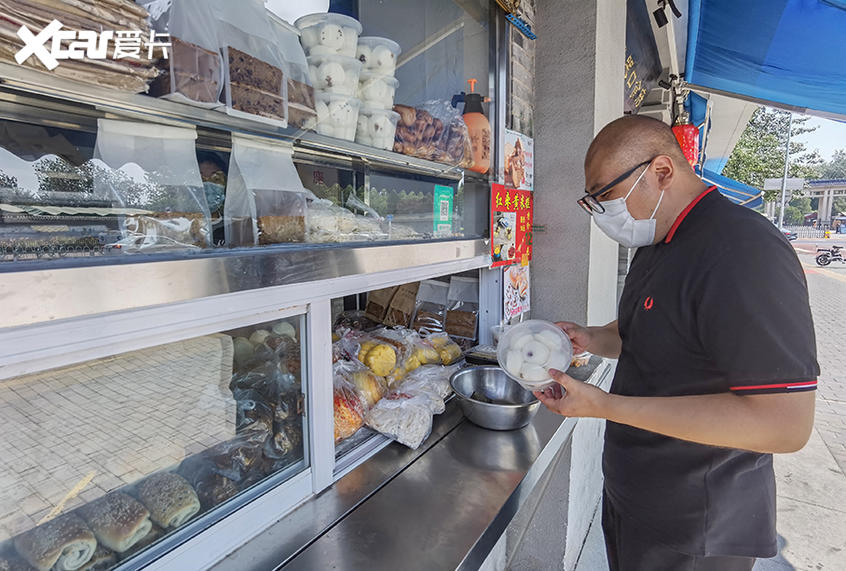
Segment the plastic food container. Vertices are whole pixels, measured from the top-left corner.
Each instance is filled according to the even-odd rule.
[[[361,24],[353,18],[341,14],[331,13],[318,13],[304,16],[296,20],[293,25],[301,31],[301,43],[307,56],[334,54],[354,58],[356,54],[359,36],[362,30]]]
[[[395,78],[371,73],[371,72],[362,71],[360,75],[357,96],[362,102],[362,104],[371,107],[390,110],[393,108],[395,92],[399,83]]]
[[[395,130],[399,119],[399,114],[390,110],[372,108],[362,105],[358,116],[355,137],[355,142],[365,145],[388,150],[393,148]]]
[[[322,93],[316,92],[317,132],[321,134],[351,141],[355,140],[357,123],[360,107],[360,101],[355,98],[329,93]]]
[[[359,37],[355,57],[362,62],[366,71],[385,76],[393,76],[395,72],[398,57],[401,52],[400,46],[394,41],[387,38],[375,37]]]
[[[548,369],[553,368],[564,372],[569,368],[573,354],[572,345],[567,335],[559,328],[552,323],[540,320],[529,320],[512,326],[503,332],[497,347],[497,358],[500,365],[507,375],[529,390],[541,390],[554,382],[549,375]]]
[[[336,55],[313,55],[308,57],[309,73],[314,89],[321,92],[332,93],[354,97],[357,93],[361,68],[361,63],[353,58]]]

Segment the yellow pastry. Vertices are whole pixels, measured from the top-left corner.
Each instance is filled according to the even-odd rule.
[[[382,344],[378,344],[367,350],[364,356],[363,363],[373,371],[377,376],[387,376],[396,366],[396,353],[392,347]]]

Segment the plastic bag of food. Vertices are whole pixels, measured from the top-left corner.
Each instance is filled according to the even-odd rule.
[[[269,17],[272,29],[277,40],[277,44],[283,64],[283,72],[286,77],[287,119],[289,128],[315,130],[317,123],[317,116],[315,108],[315,92],[309,74],[308,63],[299,39],[300,33],[297,29],[280,18],[270,13]]]
[[[277,39],[270,25],[262,0],[242,0],[238,2],[215,0],[211,5],[211,11],[216,21],[218,45],[222,49],[225,74],[223,99],[226,104],[225,111],[236,116],[246,112],[253,120],[257,117],[283,127],[287,125],[285,90],[285,81],[282,70],[283,62],[276,44]]]
[[[466,339],[476,339],[476,334],[479,306],[479,282],[477,278],[469,278],[457,276],[453,276],[450,281],[444,330],[451,336]]]
[[[100,167],[94,169],[93,180],[95,194],[102,196],[113,196],[122,209],[120,223],[122,238],[120,243],[124,251],[151,251],[163,249],[190,249],[211,247],[210,214],[195,152],[196,129],[98,118],[98,130],[93,163]]]
[[[425,340],[432,344],[438,352],[443,365],[450,365],[458,361],[462,356],[462,351],[459,345],[449,337],[446,333],[441,332],[431,334],[426,336]]]
[[[366,215],[358,215],[345,208],[336,205],[329,200],[321,199],[316,199],[309,202],[308,207],[308,242],[315,243],[337,243],[383,239],[388,236],[382,229],[382,219]]]
[[[392,399],[384,398],[367,413],[365,422],[367,426],[400,443],[415,450],[424,442],[431,432],[432,426],[432,412],[427,398],[398,396]]]
[[[366,411],[373,407],[387,392],[387,387],[384,378],[378,376],[372,371],[357,360],[352,361],[340,361],[336,362],[333,368],[335,376],[340,376],[347,380],[357,392]]]
[[[399,113],[400,117],[395,133],[394,151],[420,158],[468,168],[473,165],[472,150],[468,130],[460,113],[447,101],[430,101],[417,108],[404,105],[394,105],[394,111]]]
[[[400,387],[401,391],[427,390],[435,393],[442,399],[446,399],[452,392],[450,381],[451,376],[461,368],[461,364],[457,363],[449,366],[433,365],[423,366],[409,374],[406,379]]]
[[[306,198],[312,196],[303,186],[292,161],[293,147],[288,143],[269,139],[232,134],[232,149],[224,210],[224,227],[226,244],[234,247],[305,241],[306,232]]]
[[[385,376],[389,387],[393,387],[403,380],[408,372],[415,370],[422,364],[414,354],[415,342],[419,337],[415,332],[406,328],[400,327],[395,329],[383,328],[372,332],[370,341],[377,344],[386,344],[394,349],[397,358],[395,367]]]
[[[210,108],[220,106],[220,98],[224,82],[224,70],[222,58],[218,49],[217,28],[211,12],[208,8],[208,0],[171,0],[166,11],[157,13],[153,25],[157,32],[170,34],[171,45],[168,58],[159,59],[158,66],[163,72],[150,85],[150,94]]]
[[[444,323],[448,298],[449,284],[435,280],[425,280],[420,283],[420,287],[418,291],[414,317],[412,323],[412,328],[423,335],[444,331]]]
[[[336,443],[351,436],[363,426],[366,408],[363,399],[356,390],[354,385],[348,379],[346,373],[346,366],[342,360],[333,365],[333,379],[334,393],[333,397],[334,415],[334,438]]]

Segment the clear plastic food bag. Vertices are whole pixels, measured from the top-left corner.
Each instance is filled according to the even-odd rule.
[[[428,399],[419,397],[410,398],[399,396],[394,399],[383,399],[367,413],[366,420],[367,426],[400,443],[415,450],[424,442],[431,432],[432,426],[432,413],[429,407]]]
[[[424,336],[432,333],[444,331],[444,322],[448,300],[449,284],[435,280],[423,280],[418,291],[415,312],[411,327]]]
[[[170,0],[166,11],[157,13],[153,25],[158,33],[170,33],[171,45],[168,58],[162,58],[158,65],[163,71],[150,86],[150,94],[206,107],[219,107],[224,81],[224,66],[218,47],[217,28],[211,12],[208,8],[208,0]]]
[[[224,99],[227,113],[238,115],[243,113],[264,118],[272,123],[283,127],[287,125],[285,90],[285,83],[282,70],[283,64],[276,42],[276,37],[272,29],[263,4],[260,0],[242,0],[238,2],[215,0],[211,5],[211,11],[216,21],[218,44],[223,53],[225,74]]]
[[[298,129],[315,130],[317,123],[317,115],[315,109],[315,92],[310,78],[308,65],[304,51],[300,43],[298,30],[280,18],[271,14],[270,19],[271,26],[275,35],[283,64],[283,72],[286,76],[286,96],[288,108],[287,116],[288,126]]]
[[[226,243],[232,247],[262,245],[304,241],[306,234],[306,198],[312,195],[303,186],[292,161],[293,149],[289,143],[255,137],[233,134],[229,171],[224,209],[224,230]]]
[[[400,390],[404,391],[408,390],[413,391],[418,389],[431,391],[438,395],[441,399],[445,399],[452,393],[452,389],[450,385],[450,377],[463,366],[459,363],[447,366],[437,365],[431,365],[423,366],[410,373],[402,385],[400,385]]]
[[[351,386],[357,391],[365,410],[370,410],[387,392],[387,387],[384,378],[378,376],[372,371],[357,360],[351,361],[342,360],[335,363],[333,367],[335,376],[341,376],[348,381]]]
[[[439,332],[425,336],[425,340],[434,346],[440,356],[442,365],[450,365],[458,361],[462,356],[462,351],[460,346],[450,338],[448,334],[444,332]]]
[[[479,279],[454,276],[450,279],[447,308],[444,329],[450,336],[467,339],[475,339],[477,326],[479,306]]]
[[[336,443],[351,436],[363,426],[366,409],[363,399],[356,390],[354,385],[347,379],[346,366],[342,360],[333,365],[333,377],[334,439]]]
[[[98,118],[98,131],[93,163],[98,167],[94,169],[93,179],[95,194],[114,197],[115,202],[128,209],[121,217],[120,227],[123,238],[120,243],[125,251],[151,251],[161,249],[207,248],[211,246],[210,215],[195,153],[196,130],[192,127],[188,128]]]
[[[473,165],[472,150],[468,130],[460,113],[447,101],[436,100],[427,102],[417,108],[406,105],[394,105],[393,110],[401,115],[395,133],[394,151],[420,158],[468,168]]]

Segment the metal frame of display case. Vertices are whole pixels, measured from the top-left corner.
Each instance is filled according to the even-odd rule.
[[[247,249],[205,251],[189,256],[162,255],[90,258],[83,264],[70,260],[0,265],[0,296],[4,305],[0,334],[0,381],[22,375],[288,316],[305,315],[306,325],[302,337],[305,354],[304,378],[309,439],[307,469],[285,480],[287,474],[276,474],[228,504],[204,516],[118,567],[124,569],[206,568],[387,445],[383,436],[373,440],[335,469],[331,336],[331,298],[487,267],[491,261],[487,239],[455,239],[424,242],[284,245]],[[0,117],[60,128],[94,131],[99,117],[130,119],[179,126],[194,125],[214,139],[217,130],[222,150],[228,133],[243,133],[289,141],[294,144],[295,158],[365,167],[365,185],[368,169],[485,183],[491,179],[450,166],[361,145],[184,104],[86,85],[7,63],[0,63]],[[504,57],[501,13],[491,7],[490,93],[497,101],[494,133],[500,133],[505,103]],[[499,321],[501,309],[501,271],[480,271],[480,340],[489,339],[489,326]],[[502,167],[494,164],[491,177]]]

